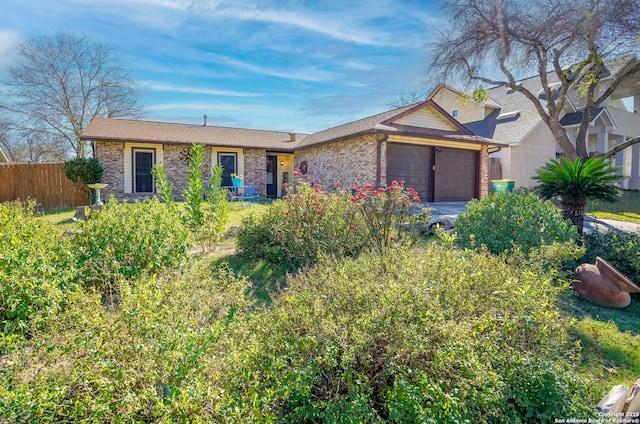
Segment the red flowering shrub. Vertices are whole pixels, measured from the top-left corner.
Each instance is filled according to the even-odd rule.
[[[323,254],[334,256],[354,256],[365,250],[372,250],[383,256],[389,248],[397,246],[412,246],[429,217],[416,206],[419,199],[416,191],[395,181],[387,188],[374,188],[371,184],[363,187],[356,183],[353,192],[345,190],[338,183],[330,194],[320,183],[307,183],[296,178],[295,191],[290,188],[286,196],[277,202],[262,216],[247,216],[238,234],[238,252],[242,257],[261,259],[280,265],[289,270],[294,270],[316,261]]]
[[[303,266],[313,263],[323,254],[335,256],[355,256],[364,248],[366,241],[363,225],[354,225],[353,206],[346,191],[340,190],[329,193],[319,183],[311,184],[297,180],[296,191],[290,190],[284,198],[275,202],[263,215],[246,217],[237,236],[237,249],[239,255],[248,258],[263,259],[289,270],[295,270]]]
[[[360,221],[365,225],[370,248],[382,256],[392,245],[397,246],[410,247],[416,242],[421,233],[426,227],[430,218],[429,210],[419,207],[420,198],[414,188],[405,188],[404,182],[393,181],[391,185],[385,188],[381,187],[375,189],[371,184],[363,187],[356,182],[354,185],[355,189],[351,201],[356,206],[355,211],[361,217]]]

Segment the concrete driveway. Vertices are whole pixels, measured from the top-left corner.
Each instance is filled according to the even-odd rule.
[[[589,232],[596,231],[604,231],[617,230],[634,233],[640,232],[640,224],[623,221],[619,221],[606,219],[596,219],[589,216],[585,216],[584,231]],[[465,213],[467,202],[430,202],[428,203],[423,203],[424,206],[432,208],[432,222],[443,222],[453,221],[458,214]]]

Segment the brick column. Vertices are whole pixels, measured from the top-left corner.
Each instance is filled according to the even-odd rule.
[[[486,197],[489,193],[489,158],[488,147],[486,144],[482,144],[480,152],[480,168],[479,172],[480,174],[479,195],[480,199]]]

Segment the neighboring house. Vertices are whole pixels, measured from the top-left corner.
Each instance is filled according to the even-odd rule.
[[[293,170],[299,171],[301,178],[307,181],[321,181],[327,188],[339,183],[349,188],[355,180],[362,184],[385,185],[395,180],[402,181],[417,190],[424,201],[455,201],[481,197],[488,192],[488,154],[500,148],[501,143],[491,139],[475,136],[432,101],[426,101],[379,114],[310,135],[281,132],[103,118],[94,119],[80,138],[95,142],[96,156],[104,166],[103,182],[110,185],[104,192],[122,198],[134,198],[153,194],[155,189],[150,171],[154,163],[163,163],[174,192],[179,193],[184,186],[187,170],[189,146],[194,143],[206,145],[206,169],[215,164],[223,165],[224,172],[223,185],[231,185],[228,178],[231,173],[244,174],[244,185],[254,185],[260,194],[272,197],[282,196],[282,183],[293,183]]]
[[[503,87],[495,87],[488,90],[488,100],[479,104],[457,89],[441,83],[428,97],[440,105],[474,134],[506,142],[510,146],[493,154],[491,158],[499,158],[502,166],[502,178],[516,179],[516,187],[531,187],[536,184],[532,178],[538,169],[551,159],[559,157],[562,153],[551,132],[541,119],[532,102],[516,91]],[[588,151],[594,154],[603,153],[626,140],[640,135],[640,118],[637,112],[640,107],[640,74],[629,79],[617,88],[611,97],[593,113],[588,133]],[[615,165],[623,167],[623,174],[628,177],[622,184],[623,188],[640,189],[640,143],[615,155]],[[583,98],[578,89],[571,89],[564,116],[561,121],[571,140],[575,140],[582,115],[581,108]],[[606,62],[609,74],[615,74],[637,62],[635,57]],[[544,99],[540,78],[536,76],[518,82],[524,87]],[[556,74],[551,71],[547,76],[550,85],[558,84]],[[602,84],[606,84],[607,80],[603,79]]]
[[[1,147],[0,148],[0,163],[4,163],[9,162],[8,156],[5,154]]]

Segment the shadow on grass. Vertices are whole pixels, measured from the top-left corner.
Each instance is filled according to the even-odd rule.
[[[632,302],[628,307],[620,309],[612,308],[608,308],[592,304],[586,301],[579,299],[572,293],[572,299],[567,298],[566,304],[570,308],[570,312],[572,316],[579,320],[590,318],[596,321],[605,322],[613,322],[620,332],[628,332],[635,336],[640,335],[640,297],[636,294],[632,294]]]
[[[262,260],[254,260],[242,258],[236,255],[229,255],[216,258],[212,261],[212,266],[218,266],[226,263],[236,274],[247,277],[252,284],[251,289],[251,293],[259,303],[266,304],[270,304],[272,300],[272,295],[285,287],[287,275],[285,271],[274,265]]]
[[[570,334],[574,339],[579,341],[582,348],[582,367],[591,375],[603,380],[604,386],[607,390],[615,384],[632,384],[640,374],[640,302],[637,296],[627,308],[619,309],[606,308],[578,299],[573,293],[568,291],[561,297],[561,302],[568,315],[577,320],[570,330]]]

